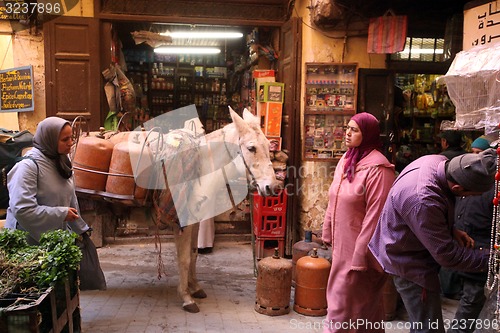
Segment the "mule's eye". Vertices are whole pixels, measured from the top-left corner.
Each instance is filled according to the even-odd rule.
[[[247,150],[253,153],[257,152],[256,151],[256,147],[254,146],[247,146]]]

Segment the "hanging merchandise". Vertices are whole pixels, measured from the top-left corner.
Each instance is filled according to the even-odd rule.
[[[496,132],[500,121],[500,112],[498,112],[500,105],[500,82],[498,78],[500,75],[500,64],[497,59],[500,54],[500,43],[476,46],[466,51],[459,52],[455,57],[447,72],[441,79],[446,83],[449,96],[451,100],[456,107],[456,121],[448,126],[461,129],[465,128],[484,129],[485,134]]]
[[[382,17],[370,18],[368,32],[367,53],[377,53],[381,54],[388,53],[396,53],[404,50],[407,33],[407,16],[396,16],[393,11],[389,9]]]
[[[259,55],[261,55],[267,57],[269,61],[273,62],[277,60],[278,60],[279,56],[278,54],[271,45],[261,46],[263,45],[258,45],[258,49]]]
[[[485,292],[487,299],[481,312],[478,320],[490,320],[496,322],[500,319],[500,297],[498,297],[500,292],[499,284],[500,270],[500,210],[499,206],[500,200],[500,157],[497,161],[497,170],[495,175],[494,192],[496,194],[493,200],[493,214],[490,245],[490,253],[488,265],[488,271],[487,280],[485,286]],[[499,152],[500,148],[497,149],[497,155]],[[498,140],[500,141],[500,135]]]
[[[105,92],[110,110],[105,120],[104,125],[105,129],[110,130],[115,130],[117,126],[120,113],[130,112],[134,112],[135,110],[136,97],[133,85],[117,64],[111,64],[110,67],[102,72],[103,77],[107,80],[105,87]]]
[[[324,28],[329,28],[334,27],[342,21],[342,19],[345,15],[345,11],[342,5],[338,1],[326,0],[312,0],[310,8],[311,12],[311,20],[313,24],[319,27]]]
[[[168,45],[172,43],[172,37],[170,36],[162,35],[154,32],[142,30],[138,31],[131,32],[132,37],[135,43],[140,44],[144,43],[154,48],[163,45]]]

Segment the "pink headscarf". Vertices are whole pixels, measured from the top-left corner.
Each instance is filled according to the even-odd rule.
[[[354,115],[351,119],[356,122],[360,129],[362,134],[362,143],[357,147],[349,148],[345,156],[344,173],[346,173],[348,181],[352,182],[356,165],[359,161],[370,153],[374,149],[380,150],[382,147],[382,142],[380,138],[380,133],[379,122],[376,117],[369,113],[363,112]]]

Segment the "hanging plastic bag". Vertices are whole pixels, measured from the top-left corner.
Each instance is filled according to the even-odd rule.
[[[136,112],[136,95],[132,84],[124,73],[117,64],[111,64],[109,68],[106,69],[101,73],[107,82],[104,88],[110,110],[109,111],[104,122],[104,126],[106,130],[117,130],[118,118],[126,112]]]
[[[77,240],[77,244],[82,252],[82,259],[80,263],[79,277],[80,283],[80,290],[106,290],[106,282],[105,277],[101,268],[97,252],[95,245],[87,233],[83,233],[82,238]]]
[[[390,53],[388,54],[399,52],[404,50],[407,33],[407,16],[397,16],[389,9],[382,17],[370,18],[368,33],[367,52],[370,53],[379,53],[377,54]]]

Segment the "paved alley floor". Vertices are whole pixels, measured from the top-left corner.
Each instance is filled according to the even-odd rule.
[[[178,279],[174,244],[170,241],[163,241],[161,251],[166,274],[159,280],[157,264],[158,252],[152,239],[131,244],[108,245],[98,249],[101,264],[107,280],[107,291],[81,291],[80,298],[83,333],[146,333],[167,332],[172,333],[183,332],[206,333],[237,332],[245,333],[308,332],[322,332],[326,317],[314,317],[301,315],[291,309],[290,314],[279,316],[269,316],[257,313],[254,309],[256,282],[254,271],[252,247],[250,242],[216,242],[214,250],[211,254],[199,255],[197,268],[199,281],[208,295],[206,299],[197,300],[201,312],[193,314],[182,311],[182,301],[177,295],[176,288]],[[404,309],[400,309],[398,320],[385,323],[387,333],[405,333],[409,331]],[[443,299],[444,318],[452,318],[458,301]],[[291,297],[291,308],[293,305],[293,287]]]

